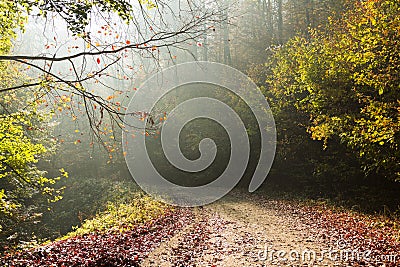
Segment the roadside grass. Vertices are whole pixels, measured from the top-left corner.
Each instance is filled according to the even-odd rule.
[[[72,237],[81,236],[92,233],[118,232],[122,233],[130,230],[139,225],[157,218],[172,210],[172,207],[157,200],[149,196],[141,194],[137,194],[132,201],[123,203],[115,203],[109,202],[105,211],[100,212],[93,218],[85,220],[80,227],[74,227],[73,231],[57,239],[57,241],[67,239]]]

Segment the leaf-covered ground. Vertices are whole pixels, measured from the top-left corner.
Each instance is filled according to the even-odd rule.
[[[173,236],[185,225],[193,220],[193,213],[186,209],[168,212],[158,218],[128,231],[121,233],[115,232],[92,234],[87,234],[83,236],[79,236],[56,242],[35,249],[12,255],[6,255],[1,262],[1,266],[88,266],[140,266],[140,262],[156,247]]]
[[[351,266],[400,266],[400,244],[399,240],[400,234],[400,225],[396,222],[380,217],[367,216],[345,211],[335,211],[325,206],[317,205],[319,206],[304,206],[299,212],[303,218],[308,218],[304,222],[309,228],[314,236],[317,236],[320,242],[326,242],[335,243],[338,247],[353,251],[366,252],[368,257],[364,257],[360,259],[354,259],[350,256],[348,261]]]
[[[336,211],[324,205],[301,204],[290,201],[280,201],[241,194],[235,194],[209,206],[190,210],[186,209],[178,209],[132,230],[122,233],[89,234],[82,237],[75,237],[35,249],[4,257],[1,263],[11,266],[186,266],[299,266],[400,266],[400,244],[397,240],[399,233],[394,221],[385,221],[381,218],[344,211]]]

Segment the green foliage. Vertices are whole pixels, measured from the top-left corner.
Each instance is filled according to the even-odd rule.
[[[0,179],[7,180],[18,179],[20,183],[31,183],[33,185],[33,191],[37,187],[43,187],[51,181],[43,176],[36,168],[31,166],[38,162],[38,156],[46,152],[46,148],[41,143],[32,143],[29,137],[25,133],[22,125],[29,125],[26,127],[32,127],[25,114],[16,113],[8,115],[0,119],[0,140],[2,141],[0,147]],[[3,212],[11,212],[12,207],[17,207],[15,203],[9,205],[5,204],[0,207]],[[9,196],[8,199],[14,199],[14,197]],[[8,196],[3,195],[3,199]]]
[[[38,110],[29,97],[29,94],[18,94],[20,95],[2,93],[2,98],[0,102],[0,190],[0,223],[2,227],[0,234],[1,241],[5,241],[7,237],[10,242],[14,242],[14,238],[8,238],[14,236],[16,241],[25,238],[14,234],[28,228],[32,230],[28,235],[35,231],[30,224],[39,220],[43,212],[47,210],[49,203],[61,199],[62,188],[56,188],[56,183],[61,177],[48,177],[44,171],[37,167],[38,162],[54,152],[56,148],[56,144],[52,138],[49,138],[50,129],[46,129],[49,115]],[[58,173],[64,176],[69,175],[61,168]],[[20,102],[15,102],[17,98]]]
[[[20,28],[23,29],[23,26],[26,20],[26,15],[20,7],[16,1],[10,0],[0,1],[0,55],[8,52],[12,45],[11,40],[16,37],[16,29]]]
[[[326,146],[329,140],[338,139],[349,147],[360,159],[366,174],[375,171],[389,178],[398,179],[400,174],[398,159],[400,158],[398,138],[400,128],[399,119],[400,104],[399,100],[400,43],[398,42],[400,30],[400,4],[396,1],[371,0],[358,3],[339,21],[332,21],[326,31],[310,31],[311,39],[294,38],[276,53],[272,76],[270,81],[273,94],[283,107],[293,106],[297,112],[304,113],[308,117],[303,123],[314,140],[323,140]]]
[[[44,240],[57,238],[71,231],[72,227],[79,226],[86,220],[92,218],[99,212],[106,210],[108,203],[128,203],[136,196],[139,190],[133,182],[133,180],[125,180],[115,175],[106,176],[102,177],[98,176],[91,177],[75,176],[71,174],[70,177],[59,182],[60,186],[65,187],[63,194],[63,199],[51,205],[51,211],[47,213],[43,214],[42,220],[40,226],[43,230],[37,238]]]

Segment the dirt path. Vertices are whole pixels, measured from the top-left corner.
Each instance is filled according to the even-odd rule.
[[[187,226],[170,240],[164,243],[150,254],[141,266],[226,266],[231,267],[242,266],[334,266],[333,262],[326,260],[319,262],[321,251],[329,249],[329,244],[324,244],[310,238],[307,227],[301,223],[301,218],[287,207],[287,203],[283,204],[279,202],[270,200],[264,200],[244,195],[236,194],[227,197],[220,201],[204,208],[195,209],[195,219],[193,223]],[[312,251],[317,252],[316,257],[308,253]],[[279,256],[277,251],[282,251]],[[335,266],[344,266],[339,264]]]
[[[382,224],[379,218],[346,211],[332,210],[329,206],[303,204],[298,202],[266,199],[260,196],[235,192],[224,199],[203,208],[190,209],[180,208],[168,212],[163,216],[123,233],[110,231],[105,233],[96,232],[55,242],[32,249],[8,255],[0,261],[0,266],[120,266],[177,267],[206,266],[211,267],[222,266],[226,267],[297,266],[380,266],[391,267],[400,266],[400,243],[396,238],[399,234],[394,222],[390,225]]]

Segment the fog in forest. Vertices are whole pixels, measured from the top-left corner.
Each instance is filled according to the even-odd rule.
[[[185,187],[197,187],[211,183],[223,174],[232,158],[232,143],[225,126],[208,118],[197,118],[187,123],[177,137],[169,142],[161,138],[163,127],[176,107],[188,100],[205,97],[215,99],[226,104],[238,115],[246,130],[250,153],[241,179],[235,186],[236,190],[248,193],[249,185],[262,157],[263,146],[262,133],[271,134],[269,151],[274,157],[271,169],[265,173],[266,179],[258,190],[260,195],[313,199],[324,199],[368,213],[379,212],[382,208],[398,212],[399,181],[399,76],[400,55],[398,17],[400,8],[397,1],[317,0],[264,0],[150,1],[34,1],[30,4],[17,0],[15,5],[6,1],[1,4],[0,19],[10,22],[1,26],[0,67],[0,141],[0,201],[0,243],[3,251],[10,247],[26,247],[62,237],[82,226],[85,221],[132,201],[145,195],[128,168],[126,160],[137,160],[139,167],[146,157],[130,157],[135,138],[144,137],[147,155],[157,172],[170,182]],[[242,72],[257,86],[265,102],[247,101],[228,88],[204,82],[181,85],[181,73],[167,82],[178,85],[159,99],[150,111],[129,104],[148,80],[168,68],[192,61],[221,63]],[[200,143],[209,137],[218,151],[210,166],[198,172],[182,171],[168,160],[163,150],[171,142],[190,162],[201,158]],[[262,126],[252,111],[252,106],[261,109],[269,126]],[[197,111],[213,111],[214,106],[206,106],[194,111],[189,109],[176,117]],[[133,128],[125,121],[128,117],[144,127]],[[141,92],[144,102],[152,93]],[[225,80],[223,72],[215,74]]]

